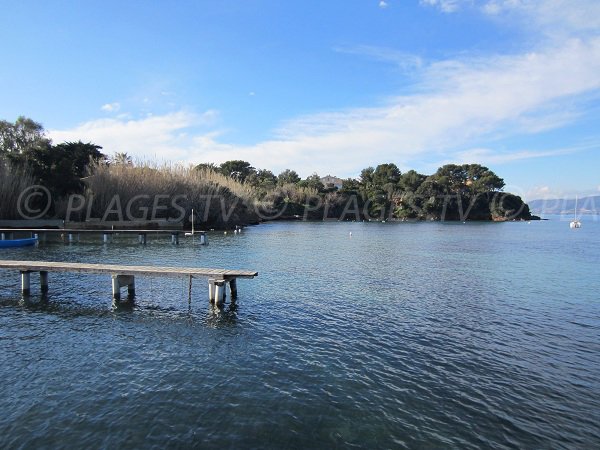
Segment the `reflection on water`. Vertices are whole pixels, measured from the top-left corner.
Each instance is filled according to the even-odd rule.
[[[600,262],[600,224],[592,222],[574,233],[560,221],[505,224],[375,223],[279,223],[250,228],[238,235],[212,234],[209,247],[186,241],[174,247],[167,238],[150,238],[145,246],[123,235],[107,245],[90,235],[73,245],[54,243],[2,253],[2,258],[251,269],[261,273],[255,280],[238,280],[239,299],[219,310],[209,304],[206,280],[195,279],[190,303],[187,279],[136,277],[136,304],[113,305],[109,275],[50,273],[50,293],[42,298],[32,278],[33,295],[28,300],[19,298],[19,274],[0,271],[0,389],[0,444],[3,448],[70,445],[105,447],[332,447],[593,448],[600,442],[600,311],[597,270]]]

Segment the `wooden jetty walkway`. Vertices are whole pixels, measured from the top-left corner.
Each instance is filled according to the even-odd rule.
[[[147,244],[147,235],[171,235],[171,242],[174,244],[179,244],[179,236],[185,233],[181,230],[165,229],[104,229],[61,228],[0,228],[0,240],[11,239],[15,233],[30,233],[31,237],[35,237],[44,242],[46,234],[58,234],[62,235],[64,240],[71,243],[78,241],[80,234],[101,234],[103,237],[103,242],[108,243],[114,234],[137,234],[140,244]],[[201,245],[209,244],[206,231],[195,231],[194,236],[198,237]]]
[[[117,301],[121,299],[120,289],[127,286],[128,292],[128,297],[131,301],[135,295],[135,275],[150,276],[189,277],[190,291],[192,279],[196,277],[208,277],[209,293],[209,300],[220,306],[224,303],[226,295],[226,285],[229,285],[231,299],[237,298],[237,278],[253,278],[258,276],[258,272],[253,271],[180,267],[137,266],[121,265],[57,262],[37,261],[22,261],[0,260],[0,269],[6,269],[19,271],[21,275],[21,291],[23,296],[28,296],[30,292],[30,273],[35,272],[40,272],[41,293],[48,293],[48,272],[95,273],[106,273],[112,275],[112,289],[113,299]]]

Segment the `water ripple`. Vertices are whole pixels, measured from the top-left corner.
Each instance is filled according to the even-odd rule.
[[[547,222],[528,226],[524,224],[409,224],[315,223],[271,224],[249,229],[237,236],[210,235],[208,248],[186,242],[177,248],[164,239],[152,239],[145,248],[121,235],[114,244],[51,245],[5,255],[15,258],[117,263],[232,267],[259,270],[258,279],[239,281],[239,302],[220,311],[207,305],[205,280],[194,280],[192,303],[188,304],[186,281],[146,277],[136,278],[137,298],[134,308],[115,308],[111,302],[109,276],[51,274],[48,300],[34,294],[27,302],[15,296],[19,274],[0,272],[0,411],[0,446],[8,448],[31,447],[124,447],[177,448],[183,447],[366,448],[595,448],[600,441],[600,329],[597,268],[600,228],[592,224],[576,236],[560,223]]]

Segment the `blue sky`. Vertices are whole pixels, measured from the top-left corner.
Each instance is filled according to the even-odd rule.
[[[0,118],[13,121],[22,114],[42,123],[55,143],[80,139],[101,145],[107,153],[123,151],[142,159],[196,163],[242,159],[277,172],[289,167],[306,176],[312,173],[357,176],[364,167],[392,161],[402,169],[431,173],[443,163],[479,162],[491,168],[507,181],[507,189],[531,199],[547,196],[600,193],[600,1],[594,0],[338,0],[138,1],[0,1],[0,38],[3,45],[3,63],[0,72]]]

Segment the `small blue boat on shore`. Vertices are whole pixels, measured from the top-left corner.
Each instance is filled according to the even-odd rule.
[[[0,240],[0,248],[10,248],[21,247],[32,246],[36,244],[38,238],[26,238],[22,239],[16,239],[4,240]]]

